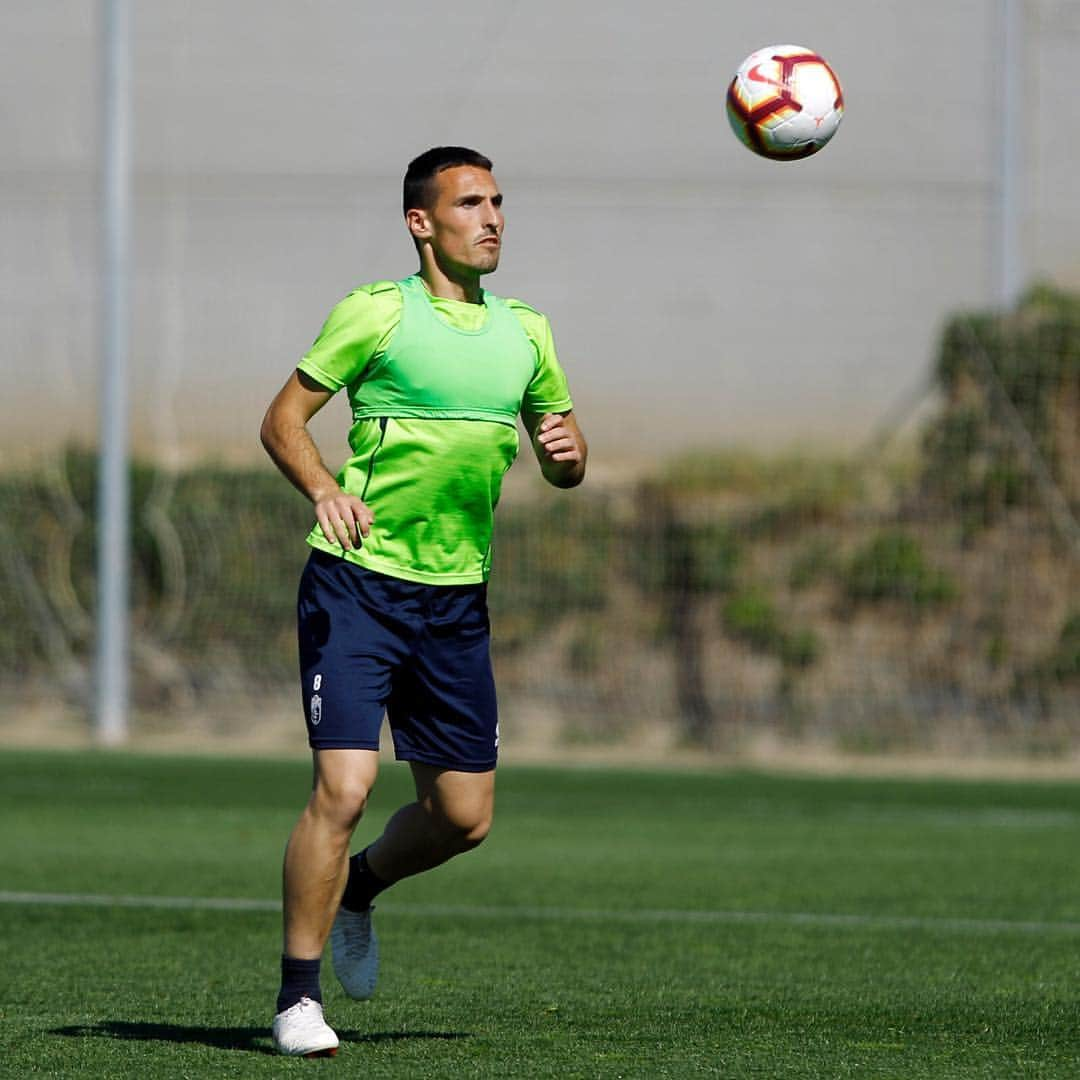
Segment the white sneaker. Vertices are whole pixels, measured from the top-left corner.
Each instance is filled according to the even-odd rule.
[[[277,1050],[282,1054],[308,1057],[336,1055],[339,1044],[338,1036],[325,1022],[321,1004],[305,996],[298,1003],[276,1015],[273,1022],[273,1037]]]
[[[334,971],[346,994],[353,999],[366,1000],[374,994],[378,974],[379,956],[378,941],[372,925],[373,906],[362,912],[354,912],[340,906],[330,933],[331,949]]]

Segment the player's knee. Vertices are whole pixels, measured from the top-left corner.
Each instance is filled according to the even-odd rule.
[[[450,846],[457,852],[469,851],[480,845],[487,836],[491,828],[492,818],[490,812],[479,810],[470,813],[457,813],[444,822],[444,827],[449,836]]]
[[[462,841],[467,851],[480,845],[490,832],[491,824],[491,817],[487,816],[475,823],[472,827],[465,831],[462,837]]]
[[[350,778],[331,784],[319,784],[312,795],[312,807],[315,812],[332,820],[343,828],[353,829],[363,815],[371,789],[370,785],[360,778]]]

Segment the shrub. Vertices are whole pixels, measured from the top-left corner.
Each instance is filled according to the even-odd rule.
[[[929,566],[917,540],[900,530],[888,530],[872,539],[853,556],[846,570],[845,588],[850,599],[856,602],[877,602],[889,600],[902,600],[918,606],[941,604],[955,596],[955,587],[946,574]]]
[[[723,606],[722,617],[725,628],[731,636],[744,642],[757,651],[777,656],[786,666],[804,668],[816,661],[820,651],[817,636],[810,629],[800,629],[792,632],[785,630],[774,604],[766,592],[755,586],[734,594]]]
[[[1066,619],[1062,629],[1057,647],[1050,661],[1050,667],[1053,674],[1059,682],[1080,681],[1080,612],[1075,612]]]
[[[1062,435],[1080,425],[1074,405],[1080,384],[1080,297],[1045,285],[1032,288],[1015,310],[1004,315],[993,312],[956,315],[944,329],[935,374],[946,401],[945,408],[924,432],[923,492],[941,506],[957,510],[967,535],[997,520],[1007,508],[1030,501],[1035,486],[1029,482],[1031,459],[1027,445],[1019,447],[1014,423],[1017,417],[1055,480],[1067,491],[1075,484],[1076,461],[1070,437]]]

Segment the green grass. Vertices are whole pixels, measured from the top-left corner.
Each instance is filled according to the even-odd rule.
[[[4,962],[0,982],[0,1075],[143,1078],[340,1075],[372,1077],[690,1077],[1077,1077],[1080,1072],[1080,793],[1078,785],[812,779],[736,772],[692,773],[508,767],[501,771],[496,829],[480,850],[387,893],[377,917],[385,962],[379,992],[371,1003],[348,1003],[329,973],[323,978],[327,1013],[345,1043],[336,1061],[305,1062],[273,1056],[267,1030],[276,990],[279,918],[276,912],[10,902],[13,892],[275,899],[282,846],[310,782],[308,763],[142,757],[124,754],[0,753],[0,920]],[[370,835],[408,793],[408,770],[387,765],[361,835]]]

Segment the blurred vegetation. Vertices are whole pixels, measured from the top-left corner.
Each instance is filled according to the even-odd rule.
[[[776,656],[786,665],[797,668],[805,668],[814,662],[820,651],[820,643],[811,629],[787,629],[777,607],[764,589],[752,586],[733,594],[724,605],[722,611],[724,627],[731,636],[748,644],[758,651]]]
[[[130,473],[133,512],[131,582],[135,658],[164,675],[165,669],[183,667],[190,690],[227,680],[273,682],[296,676],[294,633],[296,583],[307,551],[302,539],[310,526],[310,515],[303,501],[270,470],[242,469],[212,464],[172,474],[137,461]],[[71,447],[43,473],[0,476],[0,511],[6,524],[6,596],[14,607],[0,634],[0,659],[5,669],[26,675],[48,669],[59,650],[76,659],[87,657],[92,647],[95,580],[97,465],[95,454]]]
[[[1072,611],[1065,619],[1056,643],[1047,654],[1032,666],[1016,674],[1014,690],[1019,695],[1034,693],[1043,697],[1063,687],[1080,688],[1080,611]]]
[[[917,733],[972,718],[987,731],[1080,725],[1080,560],[1062,528],[1062,513],[1080,512],[1080,300],[1043,287],[1030,292],[1014,313],[960,314],[945,327],[937,369],[942,401],[904,469],[865,453],[843,461],[809,454],[769,458],[735,450],[677,456],[646,477],[564,493],[546,488],[504,501],[497,518],[490,600],[503,699],[523,695],[569,715],[577,732],[606,739],[628,715],[658,713],[672,718],[690,745],[731,745],[744,724],[832,729],[840,745],[886,745],[885,728]],[[294,604],[312,515],[304,500],[267,465],[243,468],[210,463],[172,473],[138,461],[133,466],[133,637],[136,701],[155,711],[207,700],[217,691],[292,692],[296,672]],[[43,685],[75,702],[87,701],[93,635],[96,465],[93,453],[71,447],[34,471],[0,476],[0,677],[7,691]],[[1061,504],[1049,514],[1047,485]]]
[[[963,313],[952,318],[944,329],[936,365],[936,379],[946,405],[924,434],[922,479],[926,495],[958,517],[966,537],[998,521],[1010,508],[1038,499],[1039,489],[1030,482],[1035,456],[1045,463],[1052,479],[1075,505],[1080,496],[1080,466],[1077,424],[1080,387],[1080,296],[1041,284],[1028,291],[1014,312]],[[1015,419],[1030,440],[1030,447],[1017,441]]]
[[[888,600],[903,601],[916,608],[944,603],[956,595],[956,586],[944,572],[930,566],[918,541],[903,531],[888,530],[873,537],[857,550],[842,573],[847,596],[853,601],[873,603]]]
[[[603,611],[608,601],[608,568],[613,557],[616,535],[607,505],[602,501],[589,503],[548,492],[525,504],[509,504],[499,508],[493,563],[494,584],[488,593],[492,619],[500,628],[495,648],[513,652],[542,635],[546,629],[572,614]]]
[[[808,588],[833,576],[837,569],[837,555],[834,544],[824,539],[812,539],[801,547],[796,553],[791,563],[787,578],[789,587],[796,591]]]

